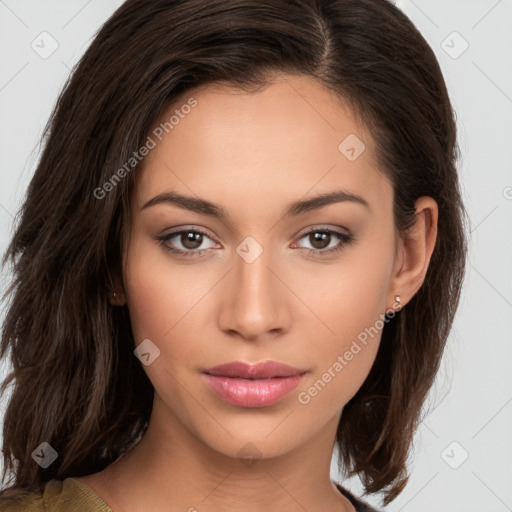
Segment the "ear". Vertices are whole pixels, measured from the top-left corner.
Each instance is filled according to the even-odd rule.
[[[415,202],[416,212],[416,222],[407,232],[400,237],[397,253],[397,258],[390,287],[390,295],[387,302],[397,304],[394,297],[400,296],[402,305],[406,304],[422,286],[435,245],[437,237],[438,207],[436,202],[432,197],[422,196]]]
[[[109,291],[109,297],[110,303],[114,306],[121,306],[127,303],[122,277],[121,279],[118,269],[110,270],[111,281],[112,285]],[[116,295],[114,297],[114,291]]]

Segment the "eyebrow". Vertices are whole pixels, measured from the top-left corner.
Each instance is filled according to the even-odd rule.
[[[201,214],[223,219],[229,218],[226,212],[222,207],[204,199],[183,195],[173,191],[167,191],[154,197],[148,201],[142,206],[141,211],[155,205],[164,203],[171,204],[184,209]],[[294,217],[310,211],[318,209],[331,204],[342,202],[348,202],[361,205],[371,211],[371,207],[367,201],[359,195],[351,193],[345,190],[337,190],[332,192],[318,195],[309,199],[292,202],[285,210],[284,217]]]

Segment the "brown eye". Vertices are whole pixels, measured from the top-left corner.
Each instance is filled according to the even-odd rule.
[[[314,248],[319,250],[324,249],[328,246],[331,239],[331,233],[326,231],[318,231],[309,234],[310,239],[311,243]]]
[[[343,250],[348,245],[355,241],[354,235],[331,229],[316,229],[305,234],[299,239],[301,240],[306,239],[311,246],[311,248],[307,247],[302,248],[311,254],[320,256],[327,255]]]
[[[214,247],[214,243],[208,234],[198,229],[183,229],[158,238],[157,239],[164,249],[164,250],[180,256],[189,257],[197,257],[207,250]],[[209,240],[212,244],[212,245],[204,247],[204,244]]]
[[[203,234],[198,232],[192,231],[183,231],[180,235],[180,241],[185,248],[192,250],[196,249],[201,246],[203,239]]]

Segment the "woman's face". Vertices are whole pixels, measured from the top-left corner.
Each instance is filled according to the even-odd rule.
[[[340,412],[366,379],[378,350],[384,313],[394,305],[394,291],[390,287],[394,269],[396,244],[392,215],[393,189],[377,170],[370,135],[354,118],[339,99],[311,78],[284,76],[261,92],[249,93],[227,88],[199,88],[186,94],[156,122],[147,143],[148,153],[137,170],[132,205],[132,229],[124,260],[124,289],[136,342],[145,362],[144,368],[155,389],[154,417],[171,432],[181,429],[214,450],[231,457],[239,457],[249,442],[263,458],[285,453],[330,429],[334,436]],[[272,386],[254,380],[210,379],[228,387],[228,399],[214,391],[204,370],[233,361],[252,363],[270,360],[280,362],[305,372],[282,398],[273,395],[259,406],[236,396],[253,396],[255,388],[271,391]],[[292,204],[343,191],[362,200],[333,200],[290,209]],[[189,199],[147,202],[160,195],[172,193]],[[274,390],[287,387],[276,378]]]

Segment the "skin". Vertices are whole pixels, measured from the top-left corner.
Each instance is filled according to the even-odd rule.
[[[376,165],[371,134],[353,116],[342,100],[310,77],[280,75],[264,90],[251,93],[218,84],[190,91],[164,113],[154,126],[165,120],[192,95],[198,103],[144,159],[137,171],[132,203],[132,227],[123,262],[123,275],[114,277],[117,297],[111,299],[114,305],[128,304],[136,343],[149,338],[161,352],[151,364],[143,367],[156,390],[148,432],[136,447],[101,472],[79,478],[99,494],[114,511],[311,511],[354,511],[352,504],[334,488],[330,478],[330,465],[340,411],[365,381],[376,356],[381,336],[380,330],[306,406],[298,400],[349,348],[360,332],[377,324],[381,314],[393,309],[398,294],[405,305],[424,282],[437,233],[437,206],[433,198],[423,197],[416,202],[418,221],[408,234],[399,237],[393,229],[393,189]],[[301,384],[276,405],[260,408],[243,408],[226,403],[206,386],[201,370],[236,359],[250,363],[270,359],[308,370]],[[282,214],[289,203],[343,188],[366,199],[371,208],[352,202],[339,202],[286,219]],[[207,200],[224,208],[229,218],[220,219],[164,203],[141,209],[148,200],[167,190]],[[155,239],[180,227],[204,230],[209,234],[195,244],[178,235],[166,243],[181,250],[203,251],[199,257],[176,257]],[[319,244],[308,232],[328,228],[351,232],[355,242],[325,256],[308,254],[307,248],[321,251],[344,243],[334,235]],[[352,162],[337,147],[349,134],[356,134],[367,148]],[[249,264],[235,250],[248,235],[254,238],[264,251]],[[250,442],[261,456],[251,467],[238,454]]]

